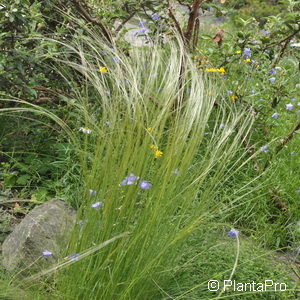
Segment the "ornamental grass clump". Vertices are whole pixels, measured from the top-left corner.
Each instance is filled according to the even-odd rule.
[[[76,252],[76,259],[65,260],[49,269],[33,275],[30,280],[40,282],[46,275],[53,279],[53,290],[62,299],[82,300],[99,299],[111,300],[138,299],[160,299],[163,290],[171,279],[175,263],[181,255],[180,248],[190,234],[202,227],[209,226],[209,220],[220,207],[219,193],[222,189],[225,180],[230,178],[242,163],[243,155],[237,157],[237,150],[247,135],[252,121],[250,114],[236,108],[235,104],[225,104],[216,101],[217,88],[215,82],[207,80],[206,74],[198,70],[179,39],[171,42],[163,48],[155,43],[150,47],[132,49],[128,55],[106,46],[100,38],[94,35],[65,46],[68,57],[74,58],[60,61],[65,67],[66,78],[72,79],[71,67],[81,75],[82,86],[74,85],[74,92],[77,96],[75,105],[78,123],[70,124],[76,137],[71,139],[78,152],[78,162],[81,167],[82,192],[78,197],[78,220],[66,253],[67,258]],[[155,145],[161,154],[156,155],[149,149],[149,145]],[[88,135],[80,133],[78,128],[89,128]],[[119,59],[117,65],[111,58],[117,55]],[[103,65],[109,72],[98,72]],[[220,123],[225,125],[220,129]]]

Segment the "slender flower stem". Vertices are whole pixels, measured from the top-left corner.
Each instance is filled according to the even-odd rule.
[[[231,273],[229,277],[228,281],[231,281],[237,267],[239,257],[240,249],[240,243],[238,234],[236,235],[237,245],[237,249],[235,262]],[[226,291],[226,287],[223,287],[223,288],[219,294],[218,295],[216,299],[219,299],[224,292]]]

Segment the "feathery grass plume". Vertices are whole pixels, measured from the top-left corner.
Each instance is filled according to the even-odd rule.
[[[83,226],[76,226],[69,245],[68,253],[83,253],[123,232],[131,232],[130,236],[117,240],[103,248],[69,264],[64,268],[53,268],[56,292],[63,299],[81,300],[100,299],[154,299],[159,293],[160,287],[167,286],[172,274],[173,262],[181,255],[180,247],[189,235],[202,226],[209,226],[209,220],[220,207],[218,193],[242,162],[243,155],[237,157],[237,150],[248,133],[252,120],[250,114],[240,110],[233,104],[229,107],[219,103],[215,108],[217,87],[198,71],[179,38],[162,47],[155,43],[149,47],[131,49],[129,56],[107,46],[96,34],[92,34],[65,46],[67,52],[73,59],[59,60],[67,68],[62,73],[72,79],[71,67],[81,74],[82,87],[74,84],[74,92],[77,96],[76,108],[79,124],[68,124],[67,133],[77,138],[71,139],[79,153],[84,190],[78,197],[79,205],[78,220],[84,220]],[[158,145],[164,155],[157,160],[149,148],[151,144]],[[124,185],[119,184],[131,173],[138,177],[136,184]],[[88,126],[92,134],[82,136],[78,130],[83,125]],[[106,204],[97,211],[90,205],[101,200]],[[140,189],[141,182],[151,183],[151,188]],[[109,72],[99,73],[99,66],[106,66]],[[89,193],[90,187],[98,191],[92,198]],[[208,130],[213,132],[208,138],[204,133]],[[118,57],[118,64],[114,63],[111,57]],[[219,129],[219,123],[225,124],[223,130]],[[175,177],[174,170],[180,170]],[[149,131],[149,123],[154,130]],[[111,125],[104,124],[108,119]],[[73,132],[68,130],[73,126]]]

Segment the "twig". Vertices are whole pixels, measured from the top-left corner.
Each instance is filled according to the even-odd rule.
[[[179,4],[188,8],[191,13],[192,8],[191,5],[190,5],[186,3],[182,3],[182,1],[178,0],[177,1]]]
[[[175,16],[174,15],[172,11],[172,8],[170,7],[168,7],[168,10],[170,18],[173,20],[175,25],[176,29],[181,37],[183,42],[185,42],[185,38],[179,23]]]
[[[275,46],[273,45],[278,45],[287,41],[287,40],[290,41],[294,36],[300,32],[300,28],[299,28],[290,35],[282,40],[275,42],[269,44],[264,47],[263,51],[269,48]]]
[[[72,97],[72,96],[64,92],[60,91],[47,88],[41,87],[35,87],[32,89],[39,91],[47,93],[59,95],[63,95],[67,96]]]
[[[282,143],[277,147],[275,152],[276,154],[283,149],[286,144],[291,140],[292,140],[293,137],[297,130],[298,131],[300,128],[300,122],[299,122],[290,133],[282,142]]]
[[[269,192],[275,205],[279,210],[284,211],[288,210],[288,206],[287,205],[282,199],[279,192],[276,188],[271,188],[270,187]]]
[[[283,46],[282,47],[280,52],[278,56],[274,62],[272,66],[273,69],[277,64],[278,64],[280,60],[283,56],[289,43],[292,38],[291,36],[290,38],[285,41]]]
[[[75,7],[84,18],[88,21],[95,25],[99,26],[101,29],[103,34],[107,40],[108,42],[112,44],[112,40],[111,36],[106,28],[103,23],[99,21],[95,18],[91,16],[87,10],[86,10],[81,2],[83,2],[84,1],[76,0],[71,0],[73,3]]]
[[[72,98],[72,96],[64,92],[51,89],[42,87],[33,87],[33,89],[46,94],[51,94],[56,96],[61,95],[63,95]],[[45,96],[41,96],[43,97],[40,97],[33,102],[36,104],[41,104],[49,102],[57,104],[61,103],[59,98],[54,98]]]
[[[193,5],[192,3],[192,8],[188,22],[187,29],[184,35],[185,39],[185,42],[188,46],[190,43],[191,39],[194,32],[195,24],[196,20],[199,16],[199,11],[200,5],[206,0],[194,0]]]
[[[115,32],[118,33],[124,26],[136,13],[136,11],[132,12],[117,28]]]
[[[300,122],[299,122],[290,133],[281,143],[280,146],[279,144],[275,150],[275,154],[273,156],[279,153],[286,145],[289,141],[291,141],[294,135],[300,128]],[[266,170],[270,164],[270,158],[265,164],[263,170]]]
[[[242,142],[246,150],[246,152],[250,154],[251,155],[253,154],[255,150],[253,146],[249,145],[249,141],[246,141],[246,137],[242,135],[241,134]],[[260,166],[256,156],[254,155],[252,156],[251,157],[251,158],[253,161],[255,165],[255,169],[258,173],[260,170]]]
[[[41,97],[37,99],[33,102],[36,104],[40,104],[47,103],[50,99],[52,102],[59,102],[57,101],[52,101],[53,99],[54,98],[46,97]]]
[[[194,32],[193,37],[192,45],[192,49],[193,51],[195,50],[198,43],[199,37],[199,30],[200,26],[199,15],[196,20]]]

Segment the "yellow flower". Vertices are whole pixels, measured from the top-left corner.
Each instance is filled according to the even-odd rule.
[[[98,70],[102,73],[107,73],[108,71],[108,69],[107,68],[103,66],[99,66],[99,69]]]
[[[251,59],[249,58],[248,58],[243,61],[247,63],[252,61],[251,60]]]
[[[195,56],[193,57],[195,61],[197,59],[200,57],[198,56]]]
[[[217,72],[217,69],[213,68],[208,68],[204,70],[207,72]]]
[[[147,130],[149,133],[153,132],[153,128],[152,127],[148,127]]]
[[[202,66],[203,65],[206,64],[207,60],[207,57],[205,56],[204,55],[200,62]]]
[[[239,54],[241,53],[241,50],[238,50],[234,53]]]
[[[149,146],[151,150],[152,149],[153,150],[157,150],[158,148],[158,146],[157,146],[153,144]]]
[[[222,67],[218,69],[218,72],[222,75],[224,75],[226,71],[224,71],[226,70]]]
[[[233,95],[229,97],[232,99],[230,100],[235,101],[238,97],[236,95]]]
[[[226,70],[222,67],[218,69],[216,68],[207,68],[206,67],[205,72],[209,72],[213,73],[217,72],[221,74],[222,75],[224,75],[226,71],[224,71]]]
[[[163,152],[158,150],[157,149],[154,153],[154,156],[157,158],[162,156],[163,154]]]

